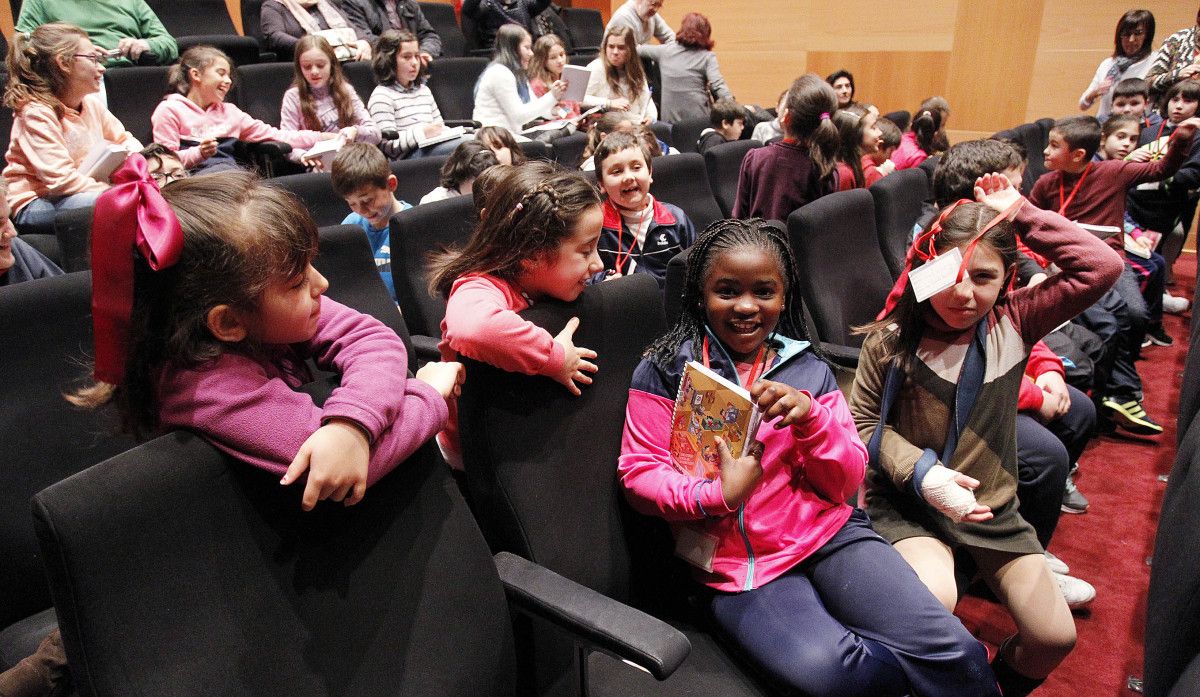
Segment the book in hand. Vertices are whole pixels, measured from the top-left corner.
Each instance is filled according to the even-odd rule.
[[[110,143],[102,140],[91,148],[81,164],[80,169],[85,175],[101,182],[107,183],[112,173],[127,159],[129,152],[125,145]]]
[[[1141,245],[1127,232],[1124,236],[1124,250],[1129,254],[1133,254],[1141,258],[1149,259],[1151,255],[1151,249]]]
[[[336,138],[319,141],[306,151],[303,156],[305,159],[322,161],[323,171],[330,171],[333,160],[346,143],[345,139],[340,136]]]
[[[582,102],[586,95],[586,91],[592,72],[587,67],[565,64],[560,78],[567,81],[567,88],[560,101]]]
[[[1076,223],[1082,228],[1092,233],[1101,239],[1107,239],[1118,233],[1122,233],[1123,229],[1117,226],[1089,224],[1085,223]]]
[[[465,133],[465,128],[460,125],[455,127],[443,127],[441,131],[436,135],[429,137],[424,136],[423,131],[417,142],[418,148],[422,148],[451,140],[462,137]]]
[[[718,477],[720,466],[720,454],[715,441],[718,436],[726,441],[734,458],[742,456],[755,438],[761,419],[760,411],[747,390],[693,360],[686,365],[673,412],[669,451],[673,466],[684,474],[709,479]]]

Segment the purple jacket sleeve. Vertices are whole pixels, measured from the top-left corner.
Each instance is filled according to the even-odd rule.
[[[342,381],[320,409],[308,395],[294,391],[282,378],[270,374],[268,366],[242,354],[227,352],[202,369],[174,371],[164,376],[160,390],[160,415],[163,428],[185,428],[198,432],[224,452],[263,469],[282,475],[306,439],[330,418],[346,418],[360,424],[371,437],[371,456],[368,472],[368,486],[379,480],[441,429],[449,413],[444,398],[431,386],[407,376],[407,356],[401,340],[381,323],[324,297],[317,332],[308,347],[317,364],[339,370]]]

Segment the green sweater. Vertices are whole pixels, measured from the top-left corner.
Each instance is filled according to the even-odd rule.
[[[179,56],[176,42],[144,0],[25,0],[15,27],[17,31],[31,31],[43,24],[58,21],[68,22],[85,30],[95,45],[106,50],[115,49],[120,39],[127,37],[147,40],[150,50],[162,65],[172,64]],[[126,57],[110,59],[106,64],[107,68],[133,65]]]

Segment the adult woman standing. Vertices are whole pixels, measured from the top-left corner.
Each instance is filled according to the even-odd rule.
[[[658,49],[657,57],[662,79],[662,120],[675,123],[691,118],[708,118],[712,99],[734,98],[719,69],[717,59],[712,50],[714,43],[711,37],[711,24],[703,14],[692,12],[684,15],[674,44],[669,44]]]
[[[1155,20],[1153,14],[1146,10],[1130,10],[1123,15],[1117,25],[1114,40],[1114,54],[1101,62],[1091,83],[1080,97],[1079,106],[1081,110],[1090,109],[1098,97],[1102,99],[1096,116],[1103,122],[1111,112],[1112,103],[1111,88],[1123,79],[1145,77],[1153,60],[1152,49],[1155,30]]]

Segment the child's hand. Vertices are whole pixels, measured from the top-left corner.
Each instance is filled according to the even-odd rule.
[[[371,44],[364,40],[358,40],[355,45],[357,50],[356,60],[364,61],[365,60],[371,60],[372,56],[372,49]]]
[[[439,135],[442,131],[444,126],[443,122],[437,121],[428,124],[423,128],[423,132],[426,138],[431,138]]]
[[[553,82],[549,89],[554,95],[557,100],[561,100],[567,89],[568,85],[568,81],[560,79]]]
[[[1099,84],[1092,93],[1091,98],[1094,99],[1107,93],[1113,84],[1112,78],[1107,78]]]
[[[1176,127],[1175,132],[1180,138],[1188,138],[1193,137],[1200,125],[1200,117],[1192,117],[1183,121]]]
[[[740,458],[734,459],[727,443],[723,438],[717,437],[716,442],[720,456],[720,480],[723,498],[728,507],[735,508],[741,505],[752,493],[763,473],[761,462],[763,447],[760,441],[753,441],[748,444],[747,453]]]
[[[1151,148],[1152,143],[1137,148],[1124,158],[1125,161],[1136,162],[1148,162],[1152,160],[1155,154],[1155,153]]]
[[[627,99],[622,97],[620,98],[608,100],[606,107],[607,110],[622,111],[628,110],[630,106],[630,101]]]
[[[313,171],[318,171],[316,172],[324,171],[324,161],[319,157],[315,157],[311,158],[306,155],[302,155],[300,159],[302,164]]]
[[[366,435],[358,426],[346,420],[335,418],[316,430],[303,444],[279,483],[286,486],[294,482],[307,470],[308,476],[302,499],[302,508],[307,511],[312,510],[319,500],[329,499],[341,502],[348,506],[358,503],[365,495],[370,450]]]
[[[592,385],[593,379],[585,373],[595,373],[599,369],[596,365],[584,359],[595,359],[599,356],[595,351],[581,347],[576,347],[573,342],[573,334],[579,325],[578,317],[572,317],[560,333],[553,340],[563,346],[565,357],[564,364],[558,374],[551,377],[564,385],[574,396],[580,396],[582,393],[576,382],[586,385]]]
[[[415,378],[428,384],[438,391],[448,402],[460,395],[462,385],[465,379],[465,370],[462,364],[457,362],[431,362],[426,364],[417,371]]]
[[[1020,192],[1012,186],[1011,182],[1005,175],[993,172],[980,177],[975,181],[974,193],[977,201],[986,205],[999,213],[1005,211],[1022,197]]]
[[[358,128],[355,126],[349,126],[342,128],[338,131],[338,135],[344,139],[347,143],[352,142],[355,140],[358,134]]]
[[[993,517],[990,507],[977,503],[973,493],[980,483],[974,479],[938,464],[929,469],[921,483],[921,492],[925,501],[955,522],[983,522]]]
[[[767,380],[757,380],[750,388],[751,398],[757,403],[764,422],[782,416],[773,427],[778,430],[790,425],[795,425],[807,420],[811,406],[811,399],[802,392],[786,384]]]
[[[1048,371],[1036,377],[1035,383],[1057,407],[1052,418],[1059,418],[1065,415],[1071,404],[1070,395],[1063,376],[1056,372]],[[1047,399],[1043,399],[1044,406]]]
[[[203,140],[199,143],[200,155],[202,159],[206,159],[212,156],[217,152],[218,146],[217,140],[213,138],[208,138]]]

